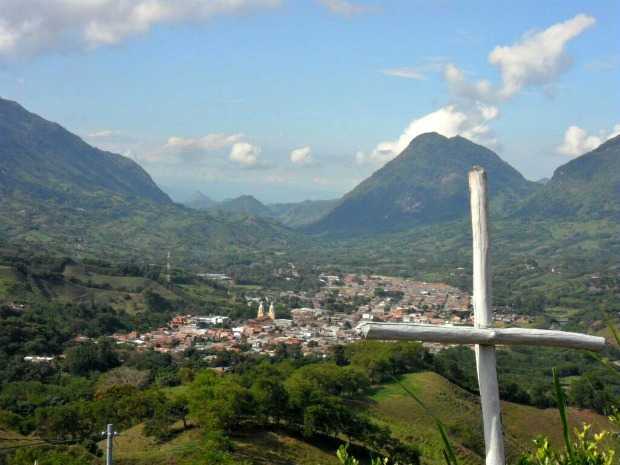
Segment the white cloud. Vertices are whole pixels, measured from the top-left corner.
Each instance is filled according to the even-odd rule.
[[[228,147],[232,147],[236,143],[240,142],[244,139],[244,135],[240,133],[227,134],[223,133],[212,133],[202,137],[190,138],[175,136],[170,136],[163,145],[144,152],[140,157],[141,161],[148,163],[175,164],[186,162],[195,164],[203,162],[215,156],[222,155],[222,151]]]
[[[363,13],[369,12],[371,8],[365,5],[357,4],[347,0],[318,0],[320,4],[326,7],[332,13],[341,15],[346,16],[351,16]]]
[[[308,165],[313,163],[312,151],[310,146],[306,146],[304,147],[298,148],[291,151],[289,156],[290,160],[293,164],[300,165]]]
[[[120,130],[106,129],[90,132],[83,137],[88,141],[96,145],[99,144],[131,144],[136,142],[136,138],[132,135]]]
[[[240,133],[233,134],[213,133],[199,138],[186,138],[173,136],[168,139],[165,145],[165,148],[181,152],[184,151],[193,151],[197,150],[206,151],[221,149],[231,145],[242,140],[244,136]]]
[[[365,164],[368,160],[368,158],[366,154],[362,151],[357,151],[354,157],[356,163],[360,165]]]
[[[202,22],[218,15],[234,14],[253,9],[278,7],[282,0],[2,0],[2,7],[0,11],[0,55],[36,54],[50,49],[71,47],[88,48],[119,43],[129,37],[145,33],[158,24],[185,22]]]
[[[481,104],[478,104],[468,109],[460,109],[454,105],[448,105],[412,121],[397,140],[380,142],[368,156],[361,152],[356,153],[355,159],[358,164],[369,163],[383,164],[392,159],[402,152],[414,138],[423,133],[436,132],[447,137],[452,137],[460,135],[474,141],[492,146],[496,143],[488,123],[499,116],[498,108]]]
[[[453,64],[443,62],[443,75],[451,94],[458,103],[450,104],[428,114],[413,120],[396,140],[380,142],[369,155],[359,151],[355,156],[355,160],[358,164],[369,163],[383,164],[392,159],[408,146],[412,139],[425,132],[437,132],[447,137],[459,135],[486,146],[495,147],[497,143],[489,124],[499,116],[499,104],[506,100],[515,96],[527,86],[548,86],[569,66],[570,60],[565,51],[566,44],[595,23],[595,18],[581,14],[569,20],[555,24],[540,32],[531,32],[524,35],[521,40],[510,46],[498,46],[489,55],[489,62],[498,67],[501,74],[501,85],[495,86],[485,79],[470,82],[463,71]],[[566,140],[559,150],[563,153],[572,154],[581,150],[580,145],[589,147],[601,138],[584,135],[579,128],[571,128]],[[415,78],[419,68],[412,68],[411,77]]]
[[[557,152],[564,155],[573,156],[578,156],[595,149],[607,140],[611,139],[613,137],[620,135],[620,123],[615,125],[611,131],[602,131],[597,135],[590,135],[583,129],[574,125],[569,127],[565,132],[563,143],[556,148]]]
[[[120,131],[105,129],[107,130],[101,130],[90,133],[86,136],[89,138],[97,139],[98,138],[107,138],[116,136],[120,134]]]
[[[495,91],[489,81],[485,80],[480,80],[474,83],[470,83],[466,81],[464,72],[453,64],[447,64],[444,68],[444,78],[448,84],[450,90],[454,95],[475,101],[490,102],[495,101]]]
[[[259,165],[259,161],[258,158],[261,152],[261,148],[247,142],[238,142],[233,145],[229,156],[230,160],[240,164],[242,167],[255,167]]]
[[[579,14],[573,18],[563,22],[555,24],[541,32],[525,34],[519,43],[508,46],[498,46],[489,54],[489,62],[499,67],[502,77],[502,86],[498,94],[504,98],[510,98],[526,86],[535,85],[545,85],[551,83],[570,65],[571,61],[565,51],[565,47],[568,42],[596,23],[595,18],[583,14]]]
[[[566,44],[595,23],[594,17],[581,14],[567,21],[555,24],[540,32],[530,32],[524,35],[520,41],[512,45],[506,46],[497,46],[489,55],[488,59],[491,64],[498,67],[501,75],[501,85],[493,86],[488,80],[482,79],[475,82],[468,82],[463,71],[453,64],[447,64],[444,68],[444,77],[453,95],[473,101],[492,103],[512,98],[527,86],[547,86],[551,84],[569,67],[571,60],[565,50]]]
[[[388,76],[398,77],[407,79],[424,80],[427,78],[427,74],[441,72],[444,68],[448,60],[446,57],[440,56],[430,56],[425,58],[415,66],[408,66],[389,68],[380,70],[381,73]]]
[[[423,73],[415,68],[410,68],[404,67],[402,68],[395,68],[385,69],[381,71],[384,74],[390,76],[404,78],[409,79],[422,80],[426,79]]]

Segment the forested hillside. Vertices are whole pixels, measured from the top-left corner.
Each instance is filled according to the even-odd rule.
[[[552,178],[545,184],[543,188],[520,208],[519,214],[526,217],[543,218],[551,218],[557,220],[579,220],[606,219],[616,222],[620,222],[620,136],[616,136],[592,151],[576,158],[556,169]]]
[[[528,181],[516,170],[488,149],[460,137],[448,138],[436,133],[428,133],[416,137],[403,152],[343,197],[339,204],[323,218],[308,227],[311,232],[345,233],[357,235],[399,230],[466,217],[468,210],[467,174],[473,165],[481,165],[488,172],[491,202],[495,211],[505,214],[511,211],[528,195],[536,190],[537,185]]]

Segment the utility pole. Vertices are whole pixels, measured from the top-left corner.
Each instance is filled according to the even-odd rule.
[[[106,465],[113,465],[113,439],[117,434],[113,429],[113,424],[107,424],[106,432],[102,432],[102,436],[106,436],[107,441],[106,442]]]

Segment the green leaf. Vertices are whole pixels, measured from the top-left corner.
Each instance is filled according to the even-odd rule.
[[[566,448],[571,463],[575,463],[574,460],[575,459],[571,441],[570,440],[569,426],[568,425],[566,410],[566,402],[564,393],[560,383],[559,376],[555,367],[552,369],[556,398],[560,414],[563,430],[563,435]]]

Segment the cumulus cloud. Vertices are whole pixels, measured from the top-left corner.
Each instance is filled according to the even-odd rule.
[[[304,147],[298,148],[291,151],[289,156],[290,160],[293,164],[300,165],[308,165],[313,163],[312,151],[310,146],[306,146]]]
[[[261,148],[247,142],[238,142],[233,145],[229,156],[230,160],[237,163],[246,168],[255,167],[259,166],[259,160],[258,158],[261,152]]]
[[[453,64],[447,64],[444,69],[444,78],[448,85],[450,90],[455,96],[475,101],[494,103],[512,98],[524,88],[530,86],[546,86],[553,83],[571,64],[571,60],[565,49],[568,42],[596,23],[595,18],[581,14],[569,20],[555,24],[540,32],[530,32],[524,35],[520,41],[508,46],[497,46],[488,56],[489,63],[498,67],[501,75],[501,84],[495,87],[487,80],[482,79],[474,82],[468,82],[463,71]]]
[[[140,156],[140,160],[148,163],[177,164],[182,162],[186,162],[194,164],[203,162],[206,160],[222,154],[222,151],[232,146],[236,143],[243,141],[244,135],[240,133],[227,134],[225,133],[213,133],[201,137],[191,138],[175,136],[170,136],[164,144],[146,151]]]
[[[569,156],[578,156],[595,149],[604,142],[616,136],[620,135],[620,123],[615,125],[611,131],[602,131],[597,135],[589,135],[586,130],[574,125],[569,127],[565,132],[563,142],[556,149],[558,153]]]
[[[346,16],[351,16],[367,12],[371,10],[371,8],[365,5],[361,5],[347,0],[318,0],[320,4],[326,7],[332,13],[341,15]]]
[[[408,146],[412,139],[421,134],[431,132],[436,132],[447,137],[452,137],[460,135],[474,141],[490,146],[495,145],[496,141],[488,123],[499,116],[499,111],[496,107],[478,104],[466,110],[460,109],[454,105],[445,106],[433,112],[411,121],[398,139],[379,143],[371,153],[367,154],[359,151],[354,158],[358,164],[369,163],[383,164],[394,158]]]
[[[450,90],[454,95],[475,101],[488,102],[492,102],[496,100],[495,95],[496,92],[490,82],[486,80],[479,80],[474,83],[467,82],[463,71],[453,64],[447,64],[444,69],[444,78],[448,85]]]
[[[570,65],[570,58],[566,53],[566,44],[594,24],[596,19],[588,15],[580,14],[569,20],[555,24],[540,32],[529,32],[513,45],[496,47],[489,54],[489,63],[498,67],[501,75],[501,83],[496,86],[484,79],[470,81],[462,70],[455,65],[442,60],[443,76],[454,102],[430,113],[412,120],[399,137],[395,140],[381,142],[369,153],[358,152],[354,159],[358,164],[371,163],[382,164],[392,159],[405,149],[414,137],[426,132],[436,132],[448,137],[460,135],[478,143],[491,147],[497,146],[497,142],[489,124],[499,116],[499,105],[516,95],[527,86],[548,86]],[[572,127],[567,132],[564,144],[558,149],[561,153],[572,154],[580,152],[582,148],[600,144],[600,137],[587,135],[580,128]],[[421,78],[418,68],[394,69],[392,74],[402,77]],[[412,71],[408,77],[407,70]]]
[[[179,152],[200,150],[205,151],[215,150],[224,148],[242,140],[244,136],[240,133],[233,134],[214,133],[198,138],[186,138],[173,136],[168,139],[165,145],[166,149],[174,150]]]
[[[91,48],[103,45],[117,44],[129,37],[145,33],[158,24],[181,22],[199,22],[208,20],[217,15],[235,14],[253,9],[278,7],[282,0],[2,0],[2,6],[0,10],[0,55],[12,56],[24,53],[33,54],[59,47],[63,48],[77,45],[81,48]]]
[[[563,22],[555,24],[541,32],[525,34],[521,40],[515,44],[508,46],[498,46],[489,54],[489,62],[499,67],[502,78],[502,86],[498,94],[505,99],[511,97],[527,86],[549,84],[570,65],[571,61],[565,50],[566,44],[587,29],[595,24],[595,18],[583,14],[579,14],[573,18]]]

